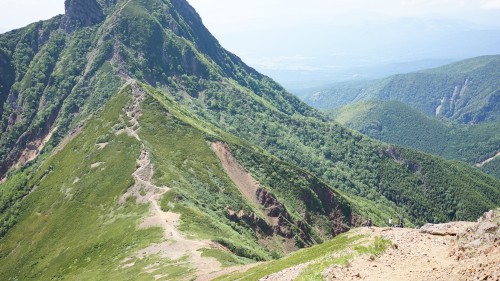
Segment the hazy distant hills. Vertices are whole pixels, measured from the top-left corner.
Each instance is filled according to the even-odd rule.
[[[371,100],[356,103],[333,110],[327,111],[339,123],[362,133],[375,139],[404,146],[439,155],[449,159],[454,159],[466,162],[477,166],[500,179],[499,159],[494,158],[499,151],[500,145],[500,122],[492,122],[473,125],[465,125],[429,117],[407,105],[398,101],[375,101]],[[493,161],[485,161],[489,159]]]
[[[231,50],[239,50],[245,59],[254,67],[275,79],[295,94],[306,88],[326,85],[332,82],[339,82],[351,80],[364,80],[377,79],[400,73],[404,73],[439,66],[458,60],[485,55],[500,54],[500,29],[496,27],[483,26],[450,19],[421,19],[405,18],[389,20],[383,20],[367,15],[371,20],[343,25],[335,24],[335,19],[328,19],[329,23],[284,27],[280,29],[264,29],[251,32],[234,33],[224,39],[224,44]],[[256,44],[256,42],[272,42],[272,44]]]
[[[462,61],[433,69],[391,76],[383,80],[358,82],[346,82],[335,84],[331,89],[314,93],[305,99],[307,103],[318,108],[329,108],[328,113],[340,123],[378,140],[409,147],[476,165],[496,177],[500,176],[499,159],[495,157],[500,150],[500,56],[484,56]]]
[[[500,205],[500,181],[467,164],[376,141],[329,120],[327,116],[302,102],[271,79],[257,72],[221,46],[205,27],[196,11],[184,0],[66,0],[66,14],[0,35],[1,106],[0,141],[0,276],[7,280],[83,280],[148,280],[156,278],[191,280],[229,266],[274,259],[303,247],[321,243],[370,219],[381,225],[391,216],[402,215],[409,226],[459,219],[475,219],[484,212]]]
[[[304,99],[308,104],[318,108],[333,108],[360,101],[373,99],[382,101],[395,100],[406,104],[428,115],[453,120],[459,123],[477,123],[500,120],[500,55],[479,57],[462,61],[437,68],[428,70],[396,75],[377,81],[355,83],[357,82],[347,82],[333,86],[328,89],[313,93]]]

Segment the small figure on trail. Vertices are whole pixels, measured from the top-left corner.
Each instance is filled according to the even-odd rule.
[[[403,224],[403,219],[400,215],[397,227],[403,228],[404,227]]]
[[[394,226],[393,225],[392,217],[390,217],[388,221],[388,226],[390,227]]]
[[[372,224],[372,221],[370,217],[367,222],[367,227],[370,228],[371,228]]]

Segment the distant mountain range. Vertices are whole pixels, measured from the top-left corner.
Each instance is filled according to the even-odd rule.
[[[400,101],[428,115],[453,120],[459,123],[477,123],[500,120],[500,55],[479,57],[462,61],[433,69],[391,76],[381,80],[357,83],[358,82],[346,82],[332,86],[328,89],[317,91],[304,98],[305,102],[317,108],[333,108],[352,103],[365,100],[379,100],[383,101],[392,100]]]
[[[333,85],[331,89],[316,92],[305,99],[307,103],[318,108],[332,108],[327,111],[338,122],[373,138],[386,142],[413,148],[452,159],[460,160],[477,166],[495,176],[500,177],[500,160],[496,157],[500,149],[500,56],[484,56],[462,61],[433,69],[392,76],[382,80],[358,82],[346,82]]]
[[[469,165],[371,139],[329,120],[327,116],[302,102],[271,79],[257,72],[221,46],[205,27],[196,11],[184,0],[65,0],[66,14],[0,35],[0,104],[1,108],[0,139],[0,276],[6,280],[118,280],[165,279],[188,280],[204,278],[226,266],[275,259],[301,248],[321,243],[371,219],[380,225],[392,216],[403,216],[407,226],[414,226],[429,222],[475,219],[484,212],[500,205],[500,181]]]
[[[224,39],[224,44],[231,50],[238,50],[251,65],[260,71],[274,78],[286,88],[296,94],[308,88],[326,85],[333,82],[379,79],[391,75],[435,67],[463,59],[485,55],[500,54],[500,28],[479,25],[453,19],[425,19],[405,18],[386,20],[374,18],[365,22],[341,25],[330,19],[328,24],[316,24],[285,27],[278,29],[264,29],[231,34]],[[259,44],[255,42],[272,42],[272,44]]]

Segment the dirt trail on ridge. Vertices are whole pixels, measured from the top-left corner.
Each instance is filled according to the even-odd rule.
[[[450,236],[436,236],[429,234],[423,234],[414,229],[388,228],[374,228],[370,229],[358,229],[353,233],[360,234],[368,234],[373,239],[377,236],[381,236],[392,241],[398,248],[390,248],[378,258],[368,255],[361,256],[356,258],[350,263],[349,267],[336,266],[329,268],[325,274],[328,280],[370,280],[374,281],[393,280],[459,280],[459,274],[452,269],[456,261],[449,254],[449,249],[453,242],[454,237]]]
[[[188,258],[181,262],[187,266],[195,269],[195,274],[198,278],[221,270],[221,264],[214,258],[201,256],[201,249],[206,248],[215,248],[218,246],[207,240],[192,240],[187,238],[184,234],[179,231],[180,215],[172,212],[166,212],[161,209],[160,204],[161,197],[170,189],[164,186],[157,186],[152,183],[153,173],[153,166],[151,162],[150,155],[145,146],[143,145],[141,153],[137,162],[138,167],[132,176],[135,182],[119,200],[122,205],[131,197],[135,197],[136,204],[150,203],[150,216],[146,217],[139,226],[139,228],[160,227],[164,233],[163,241],[159,243],[151,245],[137,252],[134,257],[130,257],[122,261],[122,268],[130,267],[135,265],[134,259],[143,259],[151,255],[155,255],[172,260],[177,260],[184,257]],[[140,126],[138,119],[141,114],[140,103],[144,100],[145,92],[131,79],[133,99],[132,103],[124,110],[128,119],[129,126],[116,133],[125,133],[141,141],[138,133]],[[161,273],[161,264],[154,264],[146,268],[147,272],[153,274],[158,273],[153,278],[158,279],[167,276]]]
[[[500,152],[497,153],[497,154],[492,157],[489,158],[481,162],[476,164],[475,166],[480,168],[492,161],[495,160],[495,159],[500,157]]]
[[[371,242],[377,237],[382,237],[391,241],[395,245],[388,249],[379,257],[367,254],[356,257],[350,260],[347,266],[333,265],[322,272],[324,280],[359,280],[382,281],[392,280],[419,281],[425,280],[460,281],[477,280],[500,281],[500,210],[487,212],[476,222],[454,222],[436,225],[428,224],[420,229],[390,228],[359,228],[351,231],[349,235],[366,235]],[[273,281],[294,280],[304,268],[304,263],[265,277],[259,280]]]

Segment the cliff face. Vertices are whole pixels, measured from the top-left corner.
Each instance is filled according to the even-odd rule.
[[[91,26],[104,20],[105,16],[101,8],[98,3],[94,0],[66,0],[65,3],[65,20],[66,18],[65,27],[67,30],[71,30],[78,26],[79,27]]]

